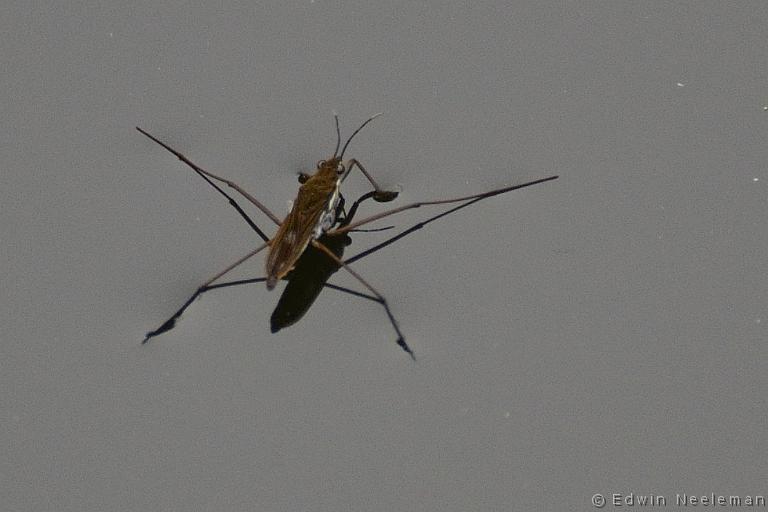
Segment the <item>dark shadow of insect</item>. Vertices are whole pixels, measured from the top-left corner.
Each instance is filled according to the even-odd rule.
[[[516,185],[458,198],[415,202],[367,217],[358,221],[353,220],[360,204],[369,199],[381,202],[389,202],[397,197],[397,192],[382,190],[357,159],[343,160],[344,152],[356,134],[380,113],[364,122],[349,138],[339,153],[341,139],[338,119],[335,115],[337,138],[336,148],[331,159],[319,161],[314,175],[301,174],[299,180],[302,184],[290,212],[282,222],[267,208],[237,184],[207,171],[195,164],[182,154],[140,128],[136,129],[172,153],[190,167],[210,185],[222,194],[264,242],[259,246],[207,280],[175,313],[158,328],[148,333],[143,342],[170,330],[190,304],[203,293],[213,289],[264,281],[268,289],[273,289],[280,279],[288,280],[288,284],[271,319],[271,330],[275,332],[298,321],[310,306],[322,289],[327,286],[375,301],[382,306],[397,336],[397,344],[415,359],[385,298],[349,265],[355,261],[393,243],[430,222],[486,198],[556,179],[552,176]],[[428,205],[461,203],[451,209],[419,223],[382,243],[350,259],[342,260],[344,249],[350,242],[348,232],[365,231],[361,226],[403,211]],[[265,248],[269,249],[266,261],[266,277],[215,284],[220,278]],[[368,180],[374,189],[357,200],[346,215],[340,185],[355,166]],[[277,232],[271,239],[256,225],[237,202],[215,182],[226,184],[258,208],[278,226]],[[326,283],[328,278],[341,267],[359,281],[372,295]]]

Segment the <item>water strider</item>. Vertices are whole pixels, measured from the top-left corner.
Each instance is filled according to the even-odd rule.
[[[380,202],[388,202],[397,198],[398,192],[383,190],[357,159],[342,160],[351,141],[363,128],[381,114],[377,114],[368,119],[353,132],[342,148],[338,116],[335,115],[337,142],[332,158],[318,161],[314,175],[300,175],[301,186],[289,213],[282,222],[265,206],[235,183],[205,170],[165,143],[138,127],[138,131],[166,149],[191,168],[209,184],[225,197],[264,242],[204,282],[176,313],[155,330],[148,333],[142,343],[173,328],[177,320],[195,299],[207,290],[244,283],[264,281],[268,289],[272,290],[280,279],[291,280],[286,292],[297,279],[292,278],[293,274],[311,272],[322,267],[317,258],[323,255],[331,264],[332,270],[326,271],[325,280],[338,268],[344,268],[372,293],[373,297],[353,292],[376,301],[383,307],[396,333],[398,345],[414,359],[414,354],[408,345],[384,296],[348,265],[359,256],[346,261],[341,259],[344,243],[339,244],[340,237],[346,238],[349,232],[358,230],[366,224],[403,211],[428,205],[464,203],[432,220],[486,198],[555,179],[559,176],[551,176],[521,184],[456,198],[415,202],[352,222],[361,201],[372,198]],[[264,278],[220,284],[212,284],[244,262],[264,249],[268,249]],[[356,166],[375,189],[360,198],[346,215],[340,188],[342,183]],[[233,189],[259,209],[278,226],[276,234],[270,238],[253,222],[236,201],[215,182],[222,183]],[[287,320],[278,320],[279,307],[272,316],[271,324],[273,332],[298,320],[303,311]],[[316,295],[325,284],[324,279],[312,294]]]

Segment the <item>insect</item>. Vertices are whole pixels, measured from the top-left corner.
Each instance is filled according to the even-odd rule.
[[[320,266],[317,259],[319,254],[332,263],[333,269],[326,273],[325,280],[334,270],[342,267],[372,294],[371,298],[382,306],[397,336],[396,343],[415,360],[415,355],[407,343],[385,297],[348,264],[362,255],[342,260],[343,248],[328,248],[352,231],[365,231],[360,227],[369,223],[407,210],[429,205],[462,203],[449,211],[433,217],[430,221],[486,198],[555,179],[559,176],[551,176],[520,184],[462,197],[446,199],[414,202],[355,221],[354,216],[360,203],[371,198],[378,202],[388,202],[395,199],[399,193],[382,189],[359,161],[353,158],[344,161],[344,155],[351,141],[363,128],[381,114],[370,117],[355,130],[342,147],[338,115],[334,114],[337,139],[333,156],[318,162],[313,175],[299,175],[300,189],[288,215],[281,221],[265,206],[236,183],[207,171],[190,160],[186,156],[139,127],[138,131],[173,154],[193,170],[226,199],[264,242],[203,283],[177,312],[156,329],[147,333],[143,343],[173,328],[176,322],[191,303],[204,292],[217,288],[250,282],[265,282],[267,289],[272,290],[281,279],[290,280],[289,289],[296,279],[291,278],[301,272],[312,272]],[[220,284],[213,283],[264,249],[268,249],[264,278]],[[358,168],[374,189],[356,201],[349,213],[345,213],[341,185],[354,168]],[[255,224],[238,203],[218,184],[222,184],[234,190],[266,215],[278,226],[276,234],[270,238]],[[276,323],[277,309],[272,318],[272,332],[294,321]],[[330,286],[322,282],[316,292],[324,285]]]

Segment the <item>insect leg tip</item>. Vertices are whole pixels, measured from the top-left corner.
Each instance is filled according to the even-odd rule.
[[[382,190],[376,192],[373,197],[375,201],[380,202],[389,202],[393,200],[398,197],[399,193],[398,191],[390,191]]]
[[[397,343],[405,352],[409,354],[409,355],[413,361],[417,361],[414,353],[405,341],[405,340],[402,336],[397,339]]]

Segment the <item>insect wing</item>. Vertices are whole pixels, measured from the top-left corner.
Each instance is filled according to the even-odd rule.
[[[277,280],[281,278],[290,271],[309,243],[327,207],[329,196],[333,191],[320,190],[307,184],[301,188],[291,211],[281,225],[270,245],[270,252],[267,258],[266,269],[268,287],[273,287]]]

